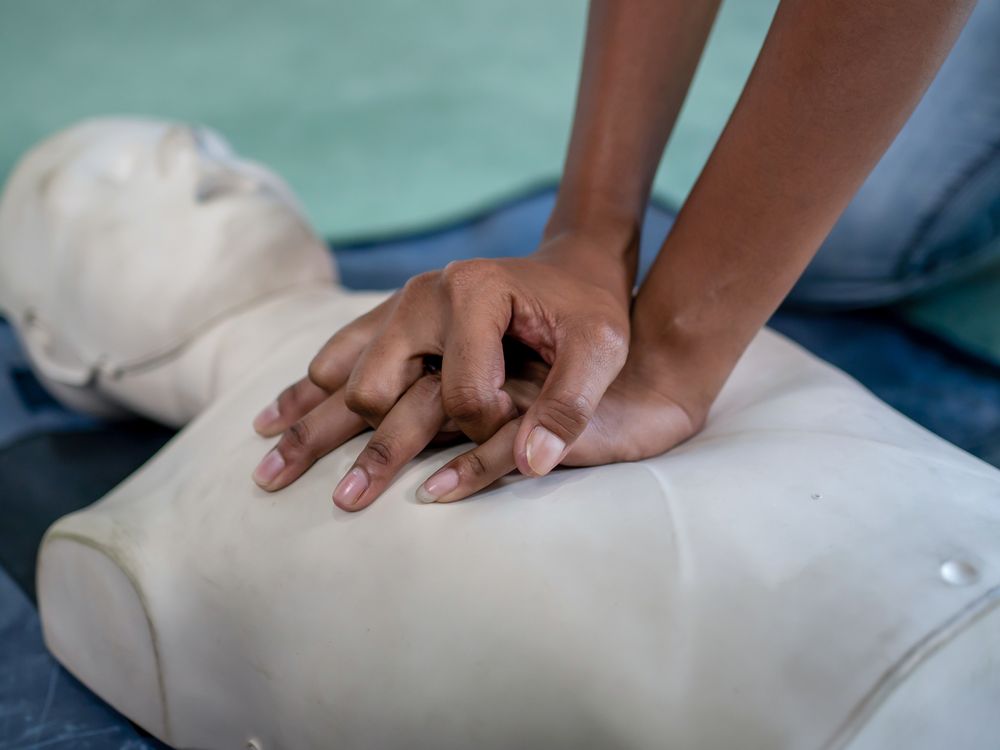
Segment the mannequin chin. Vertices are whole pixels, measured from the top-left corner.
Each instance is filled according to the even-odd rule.
[[[35,365],[50,379],[174,423],[200,415],[141,470],[92,507],[59,520],[47,533],[39,555],[38,598],[47,642],[58,659],[101,696],[159,737],[179,747],[339,748],[883,748],[989,747],[1000,731],[1000,473],[897,415],[849,378],[767,330],[753,342],[717,401],[704,432],[672,452],[646,461],[555,473],[542,479],[509,479],[468,502],[441,506],[416,503],[416,485],[463,447],[419,456],[372,508],[353,516],[336,510],[328,495],[363,443],[362,436],[330,454],[281,494],[264,494],[248,478],[266,445],[248,426],[257,408],[299,375],[329,333],[376,304],[382,295],[348,294],[334,284],[324,250],[286,199],[268,196],[270,211],[249,211],[257,197],[240,197],[230,209],[239,222],[210,219],[190,191],[200,180],[159,177],[55,213],[28,156],[0,204],[0,264],[34,286],[4,283],[2,301],[32,347],[32,326],[47,333]],[[134,144],[131,127],[88,125],[82,147],[48,161],[60,175],[72,164],[117,164],[115,140]],[[164,317],[149,323],[133,285],[146,283],[168,245],[137,246],[134,237],[185,236],[185,254],[145,290]],[[94,255],[119,270],[68,299],[58,294],[62,280]],[[145,122],[141,164],[181,130]],[[50,266],[35,265],[21,257],[26,246],[38,246]],[[123,211],[128,201],[147,208],[144,214]],[[73,379],[79,362],[92,377]],[[298,261],[312,270],[296,277]]]

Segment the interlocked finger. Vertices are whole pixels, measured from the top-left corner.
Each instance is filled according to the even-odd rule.
[[[265,490],[274,491],[281,489],[297,479],[319,459],[366,429],[366,422],[345,407],[342,391],[338,391],[289,427],[284,433],[276,446],[266,454],[253,474],[254,481]]]
[[[357,511],[369,506],[385,489],[405,466],[434,439],[445,420],[440,397],[441,385],[439,375],[429,374],[422,377],[413,384],[386,415],[351,468],[336,487],[333,496],[335,504],[344,510]]]
[[[505,424],[487,441],[450,461],[421,485],[417,492],[417,498],[424,503],[448,503],[463,499],[484,488],[516,469],[513,454],[513,446],[520,424],[519,418]]]

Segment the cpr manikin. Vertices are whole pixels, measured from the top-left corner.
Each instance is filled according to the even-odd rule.
[[[543,479],[513,480],[458,505],[422,505],[413,498],[418,484],[462,447],[423,455],[368,510],[351,515],[331,504],[330,491],[363,444],[362,436],[322,460],[290,488],[268,495],[249,480],[265,445],[249,426],[257,408],[299,375],[328,335],[382,298],[338,288],[324,247],[307,226],[284,185],[262,168],[241,161],[210,131],[150,121],[90,121],[47,141],[26,157],[9,181],[0,210],[0,305],[17,328],[39,373],[62,399],[93,412],[136,411],[186,428],[143,468],[94,506],[59,520],[45,536],[39,559],[38,596],[47,642],[58,659],[98,694],[157,736],[182,748],[886,748],[995,747],[1000,730],[1000,473],[898,415],[844,375],[768,330],[758,336],[729,380],[702,434],[665,455],[638,463],[557,472]]]

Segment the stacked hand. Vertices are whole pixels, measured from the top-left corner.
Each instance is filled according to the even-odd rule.
[[[719,3],[595,2],[591,8],[574,123],[558,195],[546,231],[554,232],[531,259],[459,262],[440,272],[419,276],[387,302],[337,333],[313,361],[307,377],[287,390],[254,423],[261,435],[283,437],[254,473],[260,486],[277,490],[300,476],[316,459],[370,426],[376,429],[366,448],[333,493],[344,509],[360,509],[373,501],[404,464],[432,441],[454,439],[462,432],[479,445],[424,482],[421,498],[448,501],[464,497],[514,468],[528,475],[545,474],[558,464],[591,464],[645,457],[664,451],[696,431],[743,351],[784,298],[926,89],[975,3],[923,3],[915,14],[908,2],[781,3],[746,88],[675,222],[630,310],[636,238],[658,165],[713,21]]]
[[[694,433],[704,416],[676,399],[663,376],[635,351],[629,357],[631,278],[621,267],[605,262],[579,238],[559,237],[530,258],[455,262],[440,271],[421,274],[379,306],[334,334],[310,364],[308,375],[282,392],[256,419],[253,426],[263,436],[282,436],[256,469],[253,479],[266,490],[279,490],[297,479],[318,459],[369,427],[375,429],[364,450],[334,490],[334,503],[346,510],[362,510],[379,496],[407,462],[431,444],[469,438],[479,445],[446,464],[423,484],[417,494],[424,502],[449,502],[466,497],[516,469],[529,476],[544,475],[560,464],[579,466],[640,459],[663,452]]]

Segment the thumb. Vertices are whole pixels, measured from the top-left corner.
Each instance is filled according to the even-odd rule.
[[[545,475],[560,463],[589,424],[606,390],[618,375],[625,362],[627,354],[627,339],[609,326],[599,325],[567,334],[557,347],[554,361],[538,397],[525,414],[515,441],[514,458],[520,472],[528,476]]]

